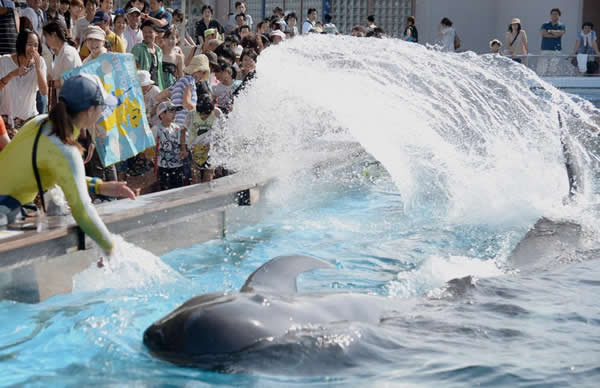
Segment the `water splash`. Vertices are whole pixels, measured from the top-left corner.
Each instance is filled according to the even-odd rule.
[[[472,276],[477,279],[503,275],[504,273],[499,267],[495,260],[484,260],[463,256],[452,256],[445,258],[438,256],[432,256],[416,269],[411,271],[397,273],[397,279],[388,282],[386,286],[390,296],[399,296],[408,297],[417,295],[421,295],[427,292],[431,292],[438,288],[444,286],[449,280],[462,278],[468,276]]]
[[[88,292],[109,289],[138,288],[173,282],[187,281],[185,278],[165,264],[160,258],[141,248],[127,242],[122,237],[114,235],[113,238],[115,242],[114,251],[109,258],[103,258],[104,267],[100,268],[95,263],[85,270],[73,277],[73,292]]]
[[[591,122],[590,114],[599,112],[588,104],[582,104],[544,82],[528,69],[506,58],[486,55],[444,53],[397,40],[357,39],[350,37],[313,36],[293,40],[267,50],[259,58],[257,76],[252,86],[240,96],[225,128],[218,130],[211,157],[218,164],[224,164],[237,171],[265,171],[282,175],[309,165],[311,153],[323,142],[356,140],[389,170],[402,196],[407,212],[422,212],[425,208],[436,214],[466,223],[503,223],[513,219],[532,219],[561,202],[568,189],[560,143],[557,110],[565,112],[570,129],[583,139],[586,133],[584,122]]]

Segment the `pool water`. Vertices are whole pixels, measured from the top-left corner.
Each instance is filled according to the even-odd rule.
[[[535,220],[523,219],[521,225],[459,225],[406,214],[400,197],[386,174],[377,178],[353,180],[306,200],[299,199],[276,215],[267,216],[263,223],[247,228],[224,239],[168,253],[161,258],[172,270],[139,249],[122,243],[123,251],[147,261],[145,271],[155,274],[132,287],[92,290],[93,277],[85,279],[88,284],[71,295],[57,296],[37,305],[0,301],[0,339],[0,381],[1,385],[25,384],[29,386],[131,385],[142,386],[201,386],[216,385],[249,386],[407,384],[455,386],[533,384],[592,386],[599,379],[600,312],[600,261],[588,256],[580,263],[525,276],[506,270],[506,255]],[[335,268],[302,275],[298,284],[302,292],[342,292],[365,293],[389,299],[390,309],[379,326],[347,322],[301,329],[229,368],[225,374],[178,367],[152,357],[141,342],[143,329],[190,297],[211,291],[237,291],[252,271],[272,257],[292,253],[310,254],[335,264]],[[470,274],[477,278],[474,288],[458,295],[443,294],[445,281]],[[121,266],[121,273],[112,274],[91,268],[99,285],[103,277],[118,279],[140,270]],[[274,187],[263,203],[266,208],[281,202],[280,188]]]
[[[598,258],[598,209],[599,161],[589,128],[600,113],[593,105],[550,87],[532,72],[507,58],[470,53],[450,54],[396,40],[313,36],[268,49],[259,58],[256,80],[239,96],[225,126],[216,128],[211,147],[211,161],[244,174],[268,173],[280,177],[257,206],[264,216],[261,223],[198,246],[175,250],[159,258],[122,241],[108,269],[89,268],[74,279],[74,294],[57,296],[37,305],[0,301],[0,381],[1,385],[56,386],[112,385],[117,386],[413,386],[596,386],[600,378],[600,262]],[[332,263],[334,268],[300,275],[299,286],[302,293],[342,292],[368,294],[390,304],[377,325],[343,322],[298,327],[217,372],[178,367],[152,357],[142,343],[142,333],[149,325],[195,295],[216,291],[237,292],[249,275],[270,258],[286,254],[308,254]],[[509,253],[541,216],[582,224],[585,247],[567,261],[533,272],[519,272],[510,266]],[[358,141],[369,155],[348,173],[310,171],[311,152],[319,152],[319,144],[336,141]],[[587,190],[575,203],[562,204],[568,189],[561,144],[564,135],[571,139],[586,179]],[[449,285],[448,281],[470,275],[475,280]],[[564,128],[558,124],[558,113],[562,113]]]

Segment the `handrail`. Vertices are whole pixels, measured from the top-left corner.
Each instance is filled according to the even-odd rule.
[[[507,55],[502,55],[504,56],[512,58],[536,58],[540,57],[551,58],[574,58],[577,56],[577,52],[575,55],[567,54],[554,55],[552,54],[531,54],[527,53],[529,54]],[[589,59],[590,57],[594,58],[596,57],[600,58],[600,55],[594,54],[587,54]]]
[[[557,51],[555,55],[546,53],[540,54],[521,54],[511,55],[501,54],[504,56],[521,63],[535,72],[542,77],[589,77],[596,78],[600,77],[600,73],[596,71],[595,73],[590,74],[579,69],[576,62],[568,63],[577,59],[578,54],[563,54]],[[600,55],[594,54],[586,54],[589,62],[598,61]]]

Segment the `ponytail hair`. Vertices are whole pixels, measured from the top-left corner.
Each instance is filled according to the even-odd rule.
[[[75,42],[71,39],[68,36],[66,25],[61,21],[57,20],[53,20],[44,25],[43,30],[44,33],[49,35],[55,33],[58,39],[65,42],[74,47],[76,46]]]
[[[74,128],[73,117],[75,114],[69,111],[67,105],[63,99],[59,98],[59,100],[52,110],[49,112],[48,119],[41,126],[45,125],[47,121],[52,121],[52,134],[55,134],[64,143],[76,147],[81,153],[84,151],[82,147],[73,136]]]

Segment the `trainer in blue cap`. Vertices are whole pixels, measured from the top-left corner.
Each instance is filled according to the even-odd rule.
[[[94,128],[106,105],[113,106],[117,103],[116,98],[106,93],[99,78],[94,75],[77,75],[65,81],[58,102],[48,115],[41,115],[30,120],[21,129],[14,139],[0,154],[0,223],[12,223],[18,218],[20,206],[33,202],[36,196],[54,185],[60,186],[65,195],[73,216],[80,228],[94,240],[107,254],[114,249],[114,241],[91,202],[88,192],[107,196],[136,198],[134,194],[127,186],[125,182],[104,182],[98,178],[86,178],[81,146],[77,141],[81,128]],[[41,195],[42,205],[45,209],[43,195]]]
[[[85,74],[80,74],[69,79],[65,82],[60,94],[59,98],[63,100],[67,106],[68,112],[77,113],[87,110],[92,106],[101,106],[106,105],[115,107],[117,105],[117,101],[115,97],[107,93],[101,83],[97,76]]]

